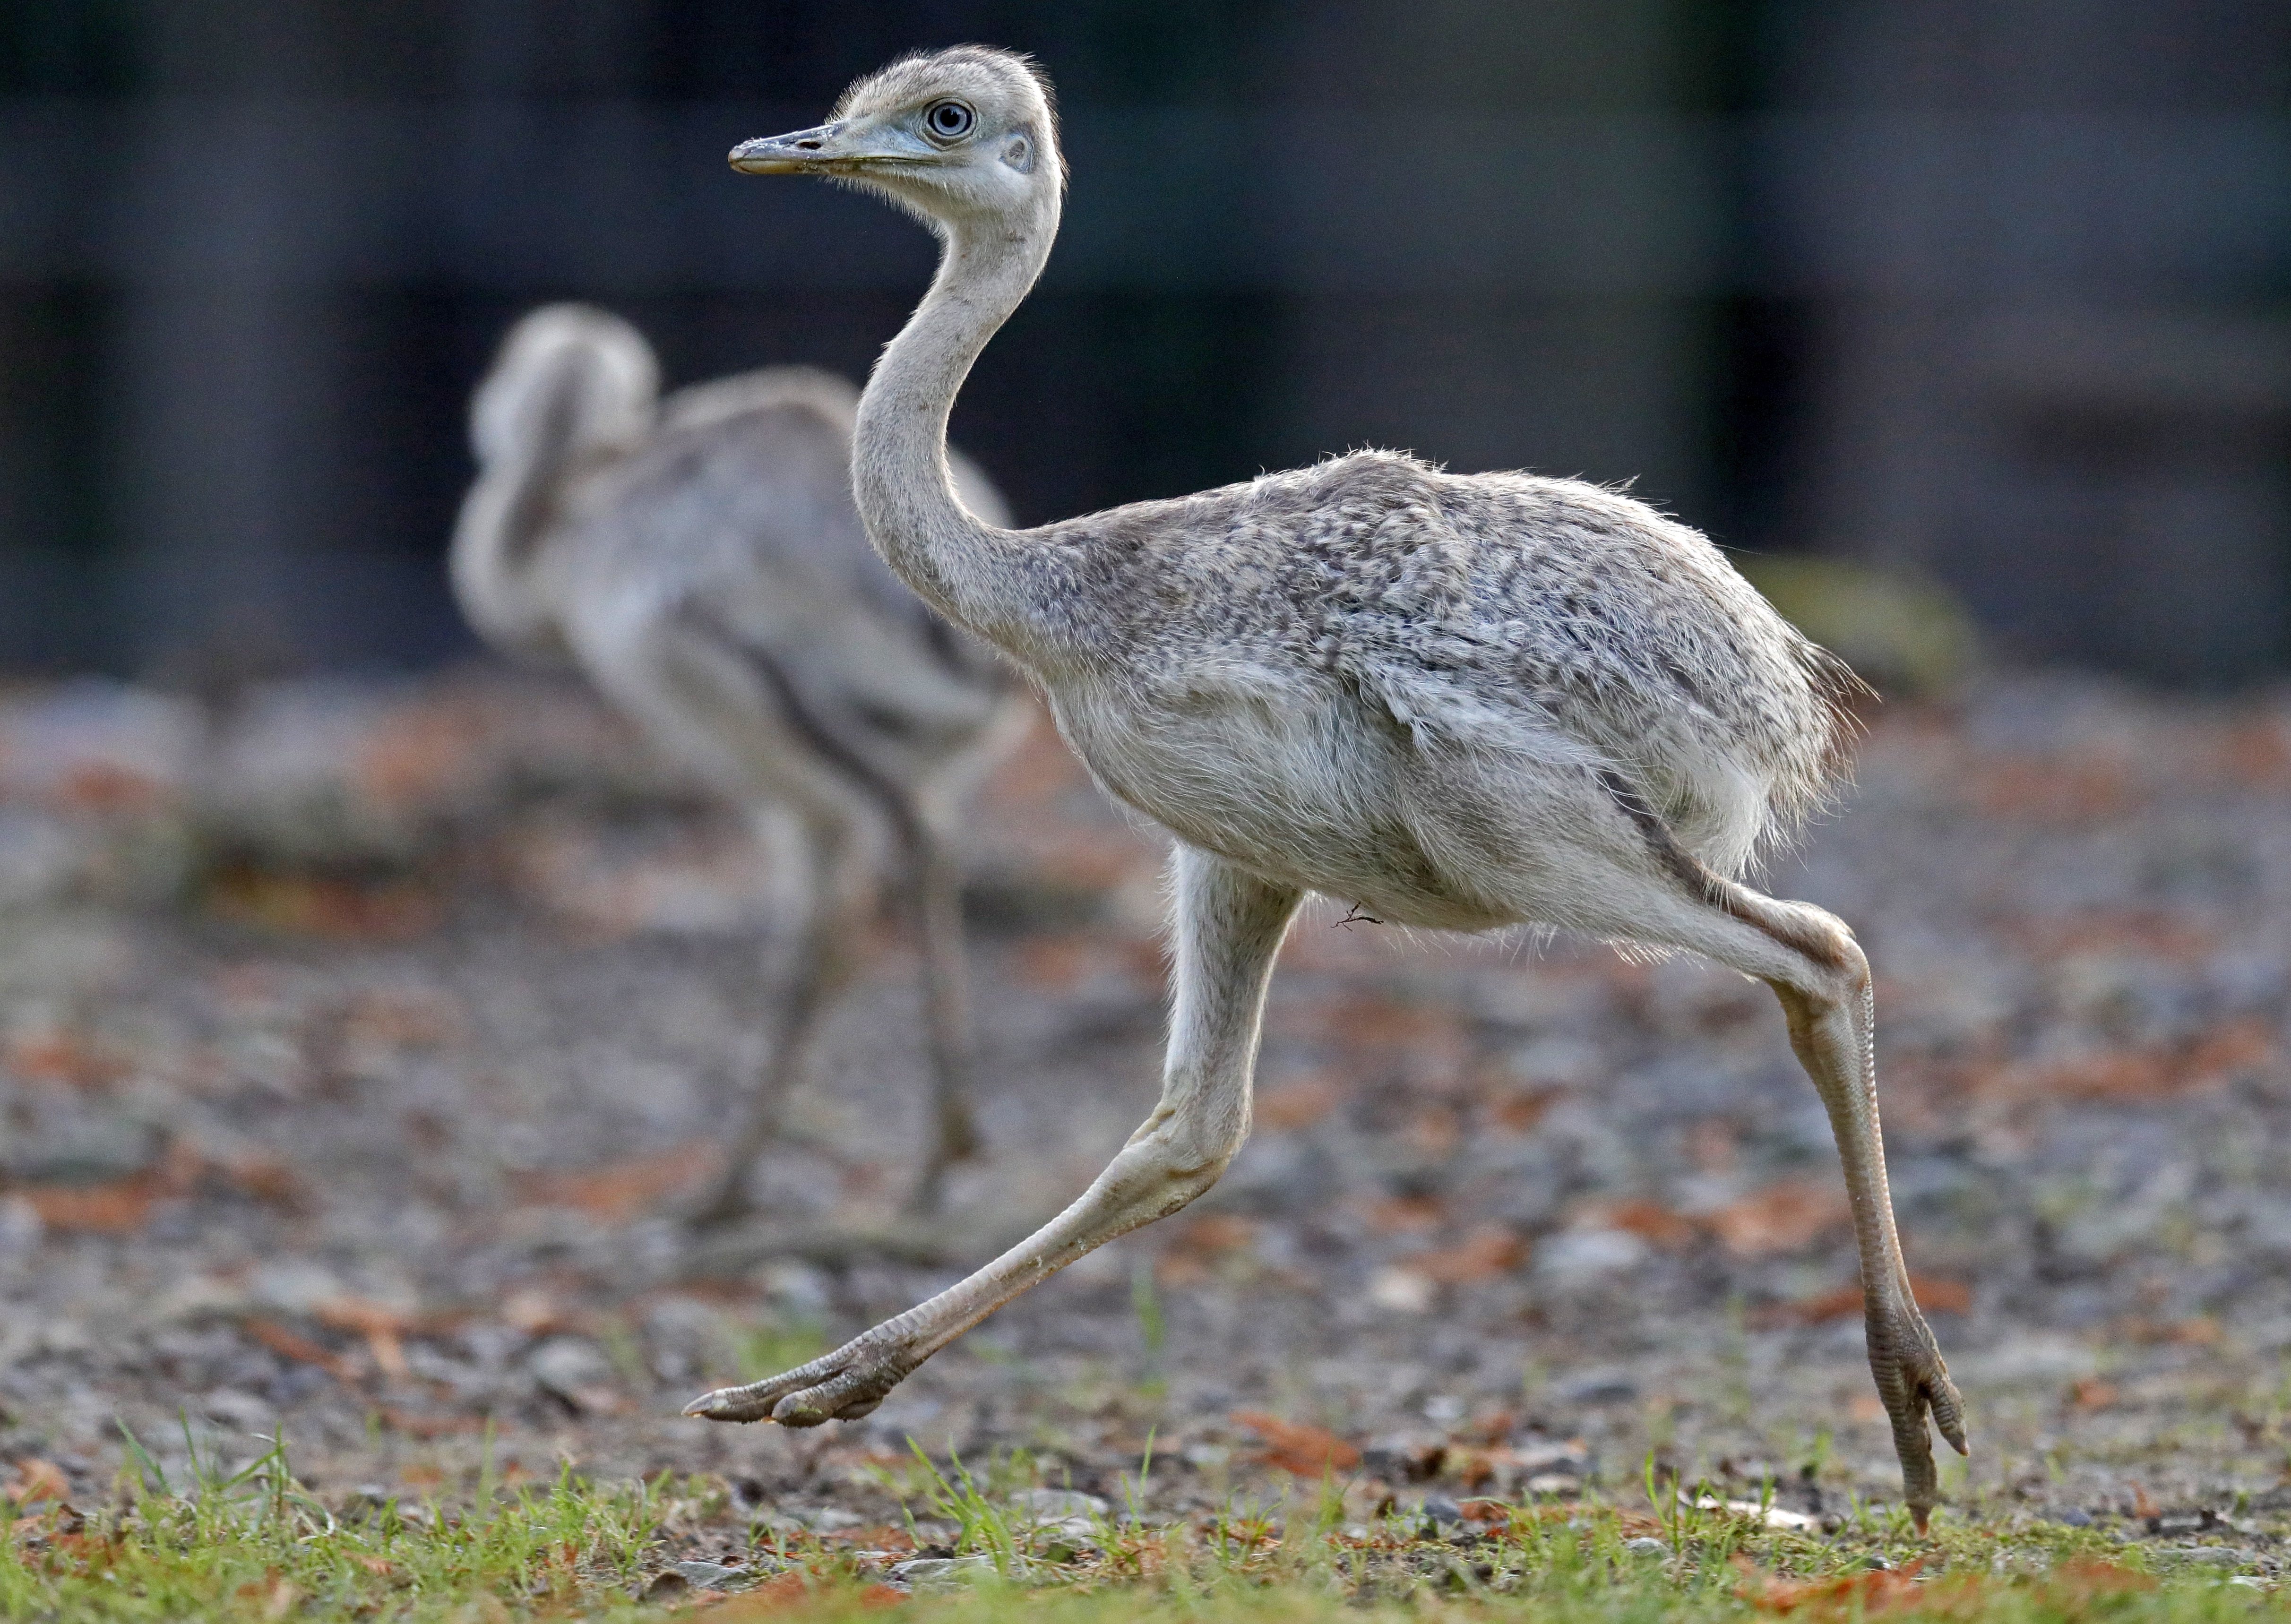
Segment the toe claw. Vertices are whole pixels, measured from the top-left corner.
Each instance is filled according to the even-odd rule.
[[[862,1339],[822,1358],[764,1381],[709,1392],[685,1408],[684,1414],[719,1421],[771,1421],[790,1427],[813,1427],[832,1419],[856,1419],[872,1412],[917,1362]]]
[[[760,1400],[754,1388],[736,1387],[714,1390],[699,1397],[685,1407],[681,1413],[686,1416],[729,1422],[743,1422],[764,1419],[768,1411],[768,1403]]]
[[[1944,1369],[1928,1387],[1928,1395],[1933,1424],[1941,1435],[1960,1456],[1970,1456],[1963,1414],[1962,1401]]]

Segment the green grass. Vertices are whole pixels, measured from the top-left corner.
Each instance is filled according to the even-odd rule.
[[[902,1521],[833,1538],[752,1530],[722,1483],[706,1477],[602,1486],[566,1474],[550,1486],[502,1490],[484,1473],[435,1500],[328,1502],[295,1482],[280,1447],[231,1473],[194,1456],[191,1483],[171,1483],[131,1440],[129,1468],[103,1507],[0,1502],[0,1619],[68,1620],[606,1619],[678,1614],[714,1624],[795,1615],[829,1619],[899,1610],[953,1624],[1023,1611],[1040,1624],[1105,1624],[1134,1619],[1268,1624],[1343,1617],[1552,1621],[1909,1617],[2029,1624],[2065,1620],[2199,1620],[2291,1617],[2291,1601],[2210,1572],[2150,1575],[2148,1551],[2100,1530],[1941,1512],[1931,1540],[1917,1540],[1897,1513],[1855,1515],[1832,1534],[1767,1529],[1756,1518],[1669,1503],[1546,1502],[1486,1510],[1466,1539],[1431,1537],[1411,1514],[1348,1524],[1340,1485],[1305,1486],[1261,1507],[1152,1525],[1121,1518],[1079,1532],[1032,1529],[1007,1499],[1026,1463],[1006,1459],[981,1475],[923,1460],[881,1470],[880,1489],[903,1504]],[[911,1599],[883,1586],[885,1569],[933,1539],[973,1561]],[[702,1551],[744,1568],[744,1593],[696,1595],[659,1578],[671,1563]],[[1663,1552],[1628,1549],[1632,1538],[1662,1540]]]

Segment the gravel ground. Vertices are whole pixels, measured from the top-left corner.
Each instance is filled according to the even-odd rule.
[[[1361,1502],[1638,1483],[1645,1458],[1721,1484],[1780,1477],[1786,1500],[1816,1515],[1899,1489],[1865,1365],[1842,1190],[1823,1119],[1764,990],[1692,961],[1636,963],[1589,944],[1428,940],[1316,911],[1296,928],[1272,995],[1255,1137],[1212,1197],[1072,1268],[927,1365],[870,1419],[802,1434],[679,1419],[701,1388],[795,1362],[939,1287],[1077,1192],[1151,1105],[1160,1039],[1159,841],[1104,805],[1042,726],[982,800],[973,890],[988,1157],[954,1179],[953,1215],[928,1237],[869,1245],[903,1188],[923,1088],[912,956],[892,929],[757,1181],[769,1221],[748,1234],[695,1242],[674,1218],[679,1194],[710,1167],[709,1127],[765,1052],[771,888],[734,821],[651,759],[575,689],[470,671],[416,685],[301,684],[239,695],[219,715],[141,691],[85,685],[0,695],[0,1459],[100,1500],[119,1468],[123,1423],[164,1463],[247,1457],[282,1426],[303,1477],[334,1495],[456,1490],[474,1473],[714,1473],[761,1519],[823,1529],[876,1518],[908,1441],[975,1462],[1021,1449],[1036,1480],[1117,1497],[1152,1443],[1152,1502],[1183,1510],[1338,1468]],[[1879,1046],[1895,1191],[1913,1270],[1969,1403],[1977,1455],[1953,1489],[2170,1540],[2239,1516],[2253,1540],[2285,1505],[2291,1257],[2291,697],[2173,700],[2078,679],[1997,679],[1958,706],[1876,716],[1850,803],[1769,879],[1853,922],[1878,970]]]

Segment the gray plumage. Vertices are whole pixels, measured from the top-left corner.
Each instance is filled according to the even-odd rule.
[[[1176,833],[1176,990],[1161,1104],[1101,1177],[1056,1220],[966,1281],[796,1371],[698,1400],[693,1414],[804,1425],[864,1413],[922,1359],[1032,1283],[1113,1236],[1177,1210],[1212,1185],[1244,1138],[1262,1002],[1274,953],[1304,896],[1319,891],[1393,923],[1474,930],[1512,925],[1565,926],[1644,949],[1698,951],[1772,985],[1836,1131],[1861,1245],[1872,1364],[1920,1525],[1937,1492],[1927,1417],[1961,1450],[1961,1407],[1909,1288],[1892,1214],[1877,1124],[1869,967],[1845,926],[1813,907],[1765,897],[1737,880],[1760,843],[1789,831],[1824,793],[1843,756],[1849,673],[1786,624],[1697,533],[1611,489],[1515,473],[1452,475],[1408,457],[1371,451],[1199,494],[1011,532],[964,508],[942,449],[951,403],[982,347],[1032,288],[1057,233],[1065,180],[1047,87],[1025,58],[968,46],[902,61],[852,87],[826,126],[743,144],[732,162],[751,173],[821,173],[881,193],[932,222],[945,242],[938,276],[863,395],[854,441],[855,494],[871,537],[899,575],[952,619],[1001,648],[1041,683],[1068,739],[1109,791]]]
[[[934,1129],[916,1202],[935,1205],[945,1164],[973,1146],[964,1082],[969,1036],[950,827],[967,789],[1025,722],[1015,681],[995,655],[937,617],[896,580],[867,542],[850,494],[850,444],[857,393],[844,381],[808,368],[774,368],[698,385],[657,400],[656,366],[643,337],[619,318],[589,307],[559,304],[532,312],[514,328],[472,406],[472,430],[482,473],[465,502],[452,551],[452,580],[470,622],[498,646],[528,658],[569,660],[666,748],[742,805],[778,857],[792,931],[774,1055],[754,1092],[719,1130],[727,1166],[701,1214],[730,1217],[743,1209],[746,1170],[767,1140],[827,1006],[855,972],[875,880],[893,845],[915,866],[912,892],[923,937],[935,1080]],[[965,465],[967,499],[1000,514],[993,486]]]

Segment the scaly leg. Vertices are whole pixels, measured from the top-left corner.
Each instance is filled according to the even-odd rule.
[[[943,1205],[945,1171],[951,1164],[976,1156],[982,1146],[969,1094],[975,1044],[969,997],[967,954],[961,911],[961,870],[944,842],[919,812],[909,820],[926,1008],[926,1020],[933,1075],[929,1138],[922,1170],[904,1207],[908,1217],[927,1218],[936,1215]]]
[[[1770,985],[1783,1005],[1794,1049],[1824,1103],[1839,1153],[1860,1251],[1870,1364],[1891,1425],[1905,1483],[1905,1499],[1921,1532],[1925,1529],[1938,1489],[1927,1419],[1960,1453],[1967,1451],[1961,1402],[1911,1291],[1890,1202],[1876,1090],[1873,1004],[1869,966],[1852,934],[1837,918],[1807,904],[1778,901],[1717,875],[1680,844],[1673,832],[1618,773],[1602,772],[1597,780],[1635,838],[1629,847],[1585,845],[1573,852],[1572,923],[1613,939],[1690,948]]]
[[[1868,1355],[1904,1474],[1906,1501],[1920,1532],[1925,1532],[1939,1490],[1927,1419],[1961,1455],[1968,1452],[1961,1403],[1931,1330],[1915,1301],[1901,1248],[1890,1197],[1877,1096],[1874,1049],[1874,1000],[1867,963],[1842,926],[1837,928],[1837,959],[1845,973],[1813,988],[1780,980],[1770,982],[1784,1008],[1793,1049],[1817,1088],[1830,1122],[1848,1187],[1864,1290]]]
[[[771,1420],[799,1427],[865,1415],[925,1359],[1020,1293],[1107,1241],[1179,1210],[1214,1184],[1247,1136],[1251,1080],[1269,972],[1302,893],[1263,881],[1204,853],[1180,847],[1177,854],[1176,991],[1162,1096],[1155,1110],[1089,1189],[1060,1215],[987,1266],[925,1303],[868,1331],[823,1358],[761,1382],[709,1393],[687,1408],[687,1414],[727,1421]]]

